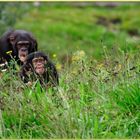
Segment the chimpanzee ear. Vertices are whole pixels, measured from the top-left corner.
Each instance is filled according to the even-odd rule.
[[[17,54],[17,50],[15,46],[16,46],[16,37],[12,34],[11,34],[7,36],[7,41],[9,46],[11,46],[12,51],[16,56]]]
[[[43,58],[47,61],[49,61],[49,59],[47,55]]]
[[[49,71],[50,76],[51,75],[53,81],[52,81],[54,85],[54,86],[59,85],[59,76],[55,66],[50,60],[47,65],[48,65]]]
[[[13,47],[15,44],[15,39],[16,39],[14,35],[12,34],[8,36],[8,40],[9,44],[11,44]]]
[[[37,51],[37,45],[38,45],[36,40],[32,34],[30,33],[28,33],[29,42],[31,43],[30,46],[29,51],[30,53],[33,52]]]
[[[29,49],[30,54],[32,52],[38,51],[37,50],[37,41],[33,38],[32,37],[30,41],[31,45],[30,43],[31,47]]]

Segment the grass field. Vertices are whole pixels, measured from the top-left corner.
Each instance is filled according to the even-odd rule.
[[[54,89],[43,90],[38,82],[30,87],[24,85],[18,76],[18,72],[11,69],[11,68],[6,72],[2,73],[0,81],[0,138],[83,138],[140,138],[140,114],[139,110],[140,104],[140,60],[139,56],[140,50],[140,28],[139,30],[140,22],[140,6],[137,4],[125,4],[113,8],[92,6],[73,6],[70,4],[59,4],[41,3],[40,7],[31,6],[30,10],[19,20],[15,23],[15,28],[23,29],[31,31],[38,40],[39,49],[47,53],[56,65],[60,76],[60,86]]]

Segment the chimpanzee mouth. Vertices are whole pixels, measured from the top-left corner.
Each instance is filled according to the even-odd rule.
[[[19,56],[21,57],[26,57],[26,54],[22,54],[22,55]]]
[[[45,71],[43,66],[37,66],[35,69],[36,73],[41,74],[45,73],[43,72]]]
[[[37,66],[36,69],[41,70],[45,68],[41,66]]]
[[[20,61],[24,62],[26,60],[27,54],[20,54],[19,57]]]

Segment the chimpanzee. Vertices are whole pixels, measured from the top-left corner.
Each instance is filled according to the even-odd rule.
[[[25,83],[32,82],[38,79],[40,81],[41,85],[46,86],[44,87],[51,86],[57,86],[59,83],[58,74],[55,66],[49,59],[47,55],[42,52],[36,51],[38,52],[34,52],[28,55],[25,63],[21,68],[20,72],[20,76],[21,78],[24,82]]]
[[[5,61],[10,62],[10,61],[13,57],[17,62],[19,65],[23,65],[24,62],[28,54],[31,54],[29,53],[37,51],[37,42],[35,38],[34,38],[30,32],[23,30],[10,30],[8,31],[1,36],[0,41],[0,64],[5,62],[7,62]]]

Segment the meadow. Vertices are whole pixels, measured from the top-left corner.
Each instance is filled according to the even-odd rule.
[[[39,49],[49,55],[55,64],[58,70],[60,78],[60,85],[57,87],[43,90],[37,80],[32,86],[28,86],[23,83],[18,76],[18,70],[13,70],[10,66],[6,72],[1,73],[0,77],[0,138],[79,138],[83,139],[88,138],[140,138],[140,114],[139,110],[140,104],[140,77],[140,59],[139,55],[140,51],[140,17],[140,5],[136,3],[126,3],[115,7],[103,6],[96,6],[92,3],[87,5],[88,6],[69,3],[50,3],[45,2],[36,7],[31,3],[27,3],[27,9],[22,11],[24,14],[13,23],[14,28],[27,30],[32,32],[37,39],[38,43]]]

